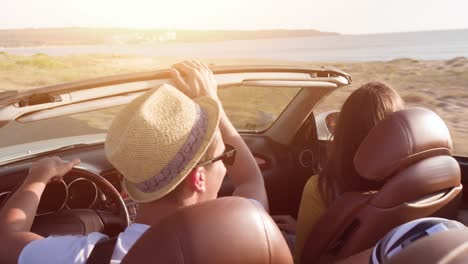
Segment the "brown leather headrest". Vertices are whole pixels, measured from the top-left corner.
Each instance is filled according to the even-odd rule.
[[[193,264],[204,263],[245,263],[260,264],[265,263],[292,264],[293,260],[289,248],[280,231],[272,219],[262,207],[254,201],[238,197],[225,197],[181,209],[150,228],[134,245],[127,254],[122,263],[172,263],[176,264],[189,263]]]
[[[388,180],[371,201],[370,204],[378,208],[392,208],[405,203],[410,203],[429,195],[445,191],[461,185],[461,173],[460,166],[456,160],[450,156],[443,155],[431,157],[415,163],[396,174]]]
[[[425,158],[440,155],[450,155],[452,151],[452,140],[448,129],[443,120],[436,113],[424,108],[410,108],[393,113],[379,123],[370,131],[368,136],[363,141],[358,149],[354,158],[354,164],[357,172],[363,177],[372,180],[381,180],[390,176],[395,172]]]

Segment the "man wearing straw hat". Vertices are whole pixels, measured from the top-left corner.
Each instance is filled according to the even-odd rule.
[[[135,222],[119,235],[112,253],[112,263],[119,263],[138,238],[145,232],[150,225],[171,214],[180,208],[216,198],[226,172],[225,164],[229,166],[229,175],[235,187],[233,195],[240,196],[255,200],[268,210],[268,203],[262,175],[250,151],[226,115],[217,94],[217,85],[211,70],[206,66],[196,61],[187,61],[173,66],[171,70],[174,81],[180,90],[166,84],[151,90],[128,104],[115,118],[108,132],[105,144],[105,151],[108,159],[124,176],[123,185],[132,199],[140,202],[139,211]],[[66,174],[80,160],[66,161],[56,157],[43,159],[33,164],[24,183],[5,205],[0,213],[0,263],[78,263],[86,263],[95,245],[107,237],[100,233],[92,233],[86,236],[61,236],[44,238],[30,231],[40,197],[47,183]],[[30,197],[32,192],[37,197]]]

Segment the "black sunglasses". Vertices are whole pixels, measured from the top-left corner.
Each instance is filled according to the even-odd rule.
[[[224,152],[220,155],[211,159],[204,161],[198,163],[197,166],[205,166],[220,160],[222,160],[225,165],[233,165],[233,164],[235,160],[236,153],[236,149],[232,146],[227,144],[225,144],[225,148]]]

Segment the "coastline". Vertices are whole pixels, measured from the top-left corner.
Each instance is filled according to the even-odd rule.
[[[52,46],[87,45],[104,45],[123,44],[138,45],[142,44],[181,43],[197,43],[240,40],[255,40],[264,39],[327,36],[339,35],[339,33],[333,32],[324,32],[313,29],[280,29],[246,30],[195,30],[173,29],[141,29],[119,28],[100,28],[71,27],[67,28],[31,28],[9,29],[0,29],[0,47],[29,47]]]

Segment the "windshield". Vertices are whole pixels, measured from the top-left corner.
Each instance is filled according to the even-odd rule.
[[[236,85],[219,89],[219,97],[224,106],[226,113],[232,121],[237,130],[253,133],[267,129],[279,116],[302,88],[280,87],[257,87]],[[18,122],[11,122],[0,129],[0,148],[24,143],[75,136],[104,133],[108,130],[114,117],[123,106],[83,113],[33,122],[22,123]]]
[[[23,123],[11,122],[0,129],[0,148],[20,144],[50,139],[54,139],[75,136],[94,134],[105,133],[110,125],[113,117],[121,107],[116,107],[114,108],[73,115],[34,122]]]

